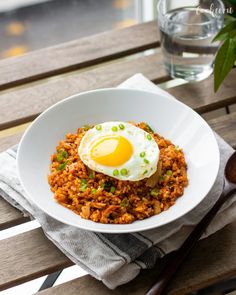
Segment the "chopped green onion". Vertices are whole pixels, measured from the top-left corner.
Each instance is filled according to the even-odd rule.
[[[125,126],[123,124],[119,124],[119,128],[122,130],[126,129],[125,128]]]
[[[113,126],[112,129],[113,132],[117,132],[118,130],[119,129],[115,126]]]
[[[87,186],[87,180],[85,179],[81,179],[81,182],[84,186],[86,184]]]
[[[93,188],[91,192],[93,193],[91,194],[96,194],[97,192],[97,190]]]
[[[152,140],[152,136],[149,134],[148,133],[147,138],[148,140]]]
[[[160,175],[159,180],[162,181],[164,180],[164,176],[162,175]]]
[[[120,206],[125,207],[127,207],[129,205],[129,201],[126,197],[124,198],[123,198],[120,204]]]
[[[85,192],[85,191],[87,187],[88,186],[81,186],[80,189],[80,191]]]
[[[118,176],[119,174],[118,168],[117,170],[116,168],[113,172],[113,176]]]
[[[143,175],[147,174],[148,172],[148,170],[145,170],[143,173]]]
[[[58,170],[63,170],[65,168],[69,161],[68,160],[63,163],[64,164],[58,165],[60,166],[56,169]]]
[[[150,195],[154,197],[158,196],[159,192],[159,190],[157,189],[152,189],[154,190],[151,190],[150,194],[152,194]]]
[[[99,186],[102,188],[106,187],[105,186],[105,183],[104,183]]]
[[[95,129],[96,127],[96,130],[100,131],[102,128],[102,126],[100,125],[96,125]]]
[[[123,168],[123,170],[122,168],[120,172],[122,176],[124,176],[128,174],[128,170],[125,168]]]
[[[154,133],[153,129],[146,123],[145,122],[146,126],[146,129],[150,132]]]
[[[67,151],[61,151],[61,155],[65,158],[69,158],[67,157],[69,156]]]
[[[64,159],[62,155],[60,154],[58,154],[56,158],[58,162],[62,162],[63,158]]]
[[[146,153],[145,152],[141,152],[140,155],[140,157],[143,157],[141,158],[145,157]]]
[[[90,129],[91,127],[91,126],[86,124],[86,126],[85,124],[82,128],[82,130],[86,131]]]
[[[83,179],[81,181],[80,191],[84,192],[86,190],[87,186],[87,180]]]
[[[91,171],[89,175],[89,179],[93,179],[95,176],[95,172],[93,171]]]
[[[149,164],[149,160],[145,159],[144,158],[144,163]]]
[[[167,170],[166,173],[169,177],[170,176],[172,175],[172,170]]]
[[[113,182],[110,180],[106,180],[104,184],[104,190],[108,192],[109,192],[111,187],[113,186]]]
[[[113,185],[110,189],[110,192],[113,193],[117,190],[116,189]]]
[[[57,155],[57,157],[56,157],[58,162],[63,162],[61,161],[65,158],[69,158],[67,157],[69,156],[67,151],[63,150],[60,150]]]

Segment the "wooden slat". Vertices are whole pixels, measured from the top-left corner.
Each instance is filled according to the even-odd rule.
[[[2,230],[29,221],[29,218],[24,217],[20,212],[20,211],[16,209],[7,203],[4,199],[0,198],[0,230]],[[0,152],[1,152],[14,145],[18,143],[23,133],[19,133],[14,135],[2,138],[0,138]]]
[[[0,139],[0,152],[1,152],[9,148],[14,145],[15,145],[19,142],[22,135],[22,133],[18,133],[14,135],[1,138]]]
[[[45,236],[40,228],[19,235],[0,241],[0,266],[1,264],[0,273],[0,291],[4,289],[41,276],[61,269],[72,265],[72,262],[61,253]]]
[[[193,108],[198,112],[202,113],[210,111],[232,104],[236,102],[236,84],[231,82],[236,80],[236,69],[230,73],[217,93],[214,93],[213,80],[213,75],[207,79],[197,83],[191,83],[175,87],[168,90],[167,91],[172,94],[181,101]]]
[[[159,46],[159,35],[155,21],[147,23],[136,25],[128,28],[106,32],[84,38],[55,46],[35,51],[19,57],[10,58],[0,61],[1,74],[0,77],[0,89],[4,89],[21,84],[43,78],[96,64],[141,51]]]
[[[187,294],[194,291],[228,279],[236,276],[236,242],[235,238],[236,232],[236,223],[234,222],[209,238],[199,242],[197,247],[193,251],[184,265],[178,272],[177,276],[176,276],[168,289],[170,290],[168,295],[178,295]]]
[[[34,85],[26,88],[0,95],[1,105],[0,130],[9,127],[29,121],[35,118],[39,113],[43,111],[48,107],[66,97],[84,91],[98,88],[111,87],[116,86],[127,78],[136,73],[141,72],[151,80],[157,83],[169,79],[161,63],[161,56],[156,54],[143,57],[133,60],[109,65],[82,73],[69,76],[38,85]],[[236,84],[231,82],[236,79],[236,69],[233,69],[216,95],[213,91],[213,76],[207,79],[198,83],[178,86],[167,90],[185,103],[201,113],[206,112],[231,104],[236,103]]]
[[[23,216],[20,211],[11,206],[11,205],[4,200],[5,199],[0,198],[0,230],[2,230],[13,226],[18,225],[25,222],[29,220],[29,219]],[[0,195],[1,197],[1,193]]]
[[[204,241],[199,242],[189,258],[184,264],[171,283],[170,282],[168,295],[183,295],[195,291],[200,288],[205,287],[212,283],[228,278],[236,274],[236,261],[235,257],[231,260],[231,255],[235,255],[236,245],[232,234],[236,232],[236,224],[232,224]],[[92,294],[103,295],[120,295],[124,294],[137,295],[145,294],[149,286],[155,281],[156,273],[158,273],[159,268],[155,268],[148,271],[144,271],[133,281],[112,291],[108,289],[98,281],[88,276],[86,276],[41,292],[37,293],[39,295],[52,295],[56,294],[61,295],[67,290],[66,294],[69,295],[75,294],[76,289],[82,295],[88,295]],[[208,254],[212,252],[212,256]],[[219,241],[224,241],[220,243]]]
[[[169,77],[166,73],[162,64],[162,56],[156,53],[155,55],[147,56],[132,60],[120,62],[95,69],[79,74],[73,75],[44,83],[39,85],[30,86],[30,87],[7,93],[0,95],[1,107],[0,126],[0,130],[33,120],[37,115],[48,107],[64,98],[77,93],[98,88],[113,87],[124,81],[124,80],[138,72],[142,72],[150,79],[159,83],[169,79]]]
[[[52,246],[48,239],[45,238],[41,230],[38,229],[12,238],[4,241],[0,241],[0,263],[1,267],[0,274],[0,289],[6,288],[17,284],[20,282],[25,282],[29,280],[64,267],[70,265],[69,260],[61,254],[56,248]],[[229,144],[236,146],[236,119],[235,121],[236,113],[230,114],[208,122],[212,124],[214,129],[227,140]],[[222,252],[225,246],[227,256],[232,255],[236,258],[236,248],[234,242],[234,236],[236,233],[236,224],[234,227],[224,233],[224,237],[219,238],[219,241],[225,240],[227,244],[220,248]],[[225,276],[229,274],[229,271],[236,272],[236,261],[227,258],[223,260],[226,267],[219,269],[219,266],[214,264],[212,267],[218,266],[215,271],[220,272],[220,275],[215,277]],[[213,255],[217,259],[224,256],[223,252],[219,254],[216,249],[217,256]],[[204,270],[202,270],[200,276],[198,273],[199,281],[200,282],[204,275]],[[208,241],[204,249],[211,247]],[[4,219],[5,212],[1,210],[1,214]],[[27,239],[27,249],[25,249],[25,242]],[[202,249],[196,256],[200,257]],[[33,257],[34,263],[28,261]],[[218,244],[214,241],[213,246]],[[229,251],[235,251],[235,253],[227,252]],[[15,253],[16,245],[18,250]],[[212,277],[208,279],[212,282]],[[232,246],[232,249],[226,248]],[[207,257],[204,256],[203,261]],[[11,272],[13,268],[15,272]],[[192,270],[187,270],[191,273]],[[208,253],[212,252],[210,249]],[[133,283],[134,286],[137,283]],[[205,249],[203,252],[206,253]],[[223,263],[221,259],[221,264]]]
[[[199,242],[198,243],[191,253],[187,261],[182,266],[168,287],[167,295],[184,295],[215,283],[232,277],[236,275],[236,241],[234,237],[236,233],[236,223],[233,223],[210,237]],[[87,275],[64,284],[36,293],[39,295],[73,295],[79,293],[81,295],[121,295],[125,294],[134,295],[143,295],[154,282],[157,276],[160,266],[151,270],[143,271],[136,279],[125,285],[121,286],[114,290],[109,290],[100,282]]]
[[[220,135],[224,138],[224,140],[230,144],[230,145],[236,149],[236,114],[235,112],[228,115],[226,115],[215,119],[211,119],[209,122],[210,126]]]

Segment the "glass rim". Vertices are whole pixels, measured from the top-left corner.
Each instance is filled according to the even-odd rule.
[[[217,19],[225,15],[224,14],[224,13],[220,14],[217,14],[216,17],[210,20],[199,23],[183,23],[179,21],[171,21],[175,24],[178,24],[184,26],[200,26],[214,23],[216,20]],[[161,12],[160,7],[161,3],[168,0],[159,0],[157,4],[158,21],[159,19],[159,15],[161,15],[164,19],[166,15],[166,13]],[[223,12],[225,8],[223,1],[219,0],[214,0],[217,1],[220,5],[221,7],[217,9],[222,9]],[[182,6],[182,8],[195,8],[195,6]]]

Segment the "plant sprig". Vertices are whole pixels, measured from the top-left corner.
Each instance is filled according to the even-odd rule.
[[[215,59],[214,74],[214,91],[216,92],[230,71],[233,67],[236,60],[236,21],[233,17],[228,17],[226,23],[225,27],[220,30],[213,40],[213,42],[219,41],[223,41],[218,51]]]

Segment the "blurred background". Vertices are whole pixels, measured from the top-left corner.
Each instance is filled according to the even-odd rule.
[[[141,22],[151,20],[155,17],[156,6],[157,0],[0,0],[0,59],[6,58],[23,54],[30,51],[57,44],[108,30],[126,27]]]

